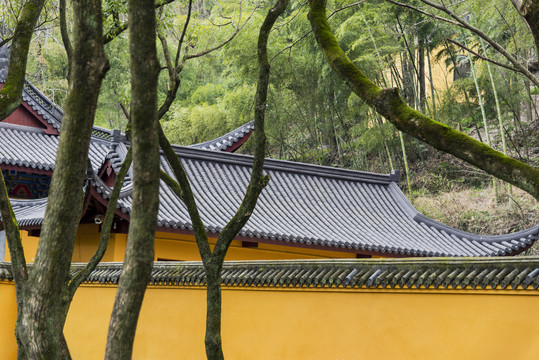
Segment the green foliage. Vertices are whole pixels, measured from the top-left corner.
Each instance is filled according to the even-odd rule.
[[[402,167],[402,156],[397,132],[389,123],[375,117],[365,104],[337,77],[327,64],[314,40],[306,16],[308,5],[295,1],[277,23],[271,35],[268,49],[271,62],[271,84],[267,103],[266,124],[269,156],[279,158],[372,171],[389,171],[388,157],[392,158],[396,168]],[[351,1],[329,0],[327,14],[334,14],[329,21],[346,54],[377,84],[398,87],[411,106],[421,106],[438,120],[476,136],[484,133],[477,95],[471,78],[447,82],[448,86],[436,86],[432,95],[427,89],[427,104],[419,104],[418,63],[417,51],[420,43],[430,52],[432,63],[445,62],[449,72],[468,62],[466,52],[445,39],[453,39],[470,44],[474,51],[498,61],[505,61],[490,48],[482,49],[477,39],[448,24],[439,22],[382,0],[374,0],[350,7]],[[224,46],[203,56],[185,60],[180,72],[181,84],[175,101],[161,121],[172,142],[186,145],[209,140],[252,120],[257,71],[256,46],[259,27],[272,2],[209,1],[193,2],[192,14],[181,50],[179,62],[187,56],[203,52],[227,41],[237,29],[242,28],[235,38]],[[465,1],[454,5],[456,11],[469,13],[471,22],[523,60],[530,57],[533,41],[525,24],[508,1],[495,0],[490,2]],[[534,123],[520,122],[531,104],[524,79],[507,70],[493,65],[493,74],[500,100],[505,132],[511,135],[508,141],[511,155],[533,160],[533,142]],[[124,129],[127,120],[121,105],[128,110],[130,93],[127,32],[123,32],[105,46],[111,66],[103,85],[96,117],[96,125]],[[28,72],[29,79],[61,106],[67,92],[67,62],[56,23],[39,33],[33,43]],[[179,39],[187,19],[187,2],[174,2],[158,10],[159,32],[165,36],[174,63]],[[488,73],[480,58],[473,58],[495,148],[500,149],[500,138],[493,94]],[[103,4],[106,32],[126,22],[126,0],[106,0]],[[423,162],[434,154],[430,148],[413,140],[405,139],[410,162]],[[159,80],[159,103],[163,102],[170,85],[162,46],[158,43],[162,70]],[[442,16],[418,0],[405,0],[411,4]],[[2,13],[9,28],[14,16],[5,7]],[[53,1],[48,6],[48,18],[54,17],[57,4]],[[442,168],[432,170],[450,176],[454,169]],[[428,69],[425,68],[426,84],[430,88]],[[252,151],[248,143],[241,151]]]

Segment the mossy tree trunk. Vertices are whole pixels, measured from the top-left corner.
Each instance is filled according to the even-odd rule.
[[[18,21],[15,29],[10,50],[10,57],[9,70],[3,87],[0,91],[0,120],[3,120],[18,108],[22,100],[22,92],[24,84],[27,63],[27,59],[30,43],[35,26],[43,8],[45,0],[27,0],[22,7]]]
[[[130,118],[132,131],[133,171],[134,185],[131,216],[125,260],[110,321],[105,358],[112,360],[131,359],[134,339],[139,314],[146,288],[150,279],[154,253],[154,241],[159,200],[159,140],[157,110],[157,82],[159,70],[156,47],[155,1],[151,0],[128,0],[130,46],[131,98]]]
[[[83,201],[83,182],[87,164],[89,143],[101,82],[108,68],[108,62],[103,51],[101,3],[99,0],[82,1],[77,0],[73,2],[74,20],[74,54],[72,58],[72,71],[68,95],[66,101],[54,173],[52,177],[47,208],[45,215],[34,266],[24,286],[24,294],[21,311],[21,316],[17,330],[26,357],[32,359],[57,359],[70,358],[62,335],[63,317],[63,298],[65,285],[69,278],[69,272],[77,228],[79,224]]]
[[[515,7],[523,18],[525,19],[534,38],[536,49],[539,53],[539,0],[511,0]]]
[[[10,59],[7,76],[4,85],[0,91],[0,121],[5,119],[18,108],[22,100],[22,93],[24,84],[29,47],[32,35],[45,1],[26,1],[23,6],[15,29],[10,52]],[[13,213],[3,175],[0,170],[0,211],[12,262],[12,271],[14,278],[17,302],[17,325],[20,318],[20,310],[22,306],[24,285],[28,276],[21,238],[17,222]],[[20,340],[17,336],[17,341],[20,346]]]
[[[440,150],[451,154],[479,168],[528,192],[539,200],[539,170],[503,154],[461,132],[455,130],[443,124],[438,122],[411,108],[402,100],[397,89],[382,89],[376,85],[359,70],[344,53],[330,29],[326,19],[326,5],[325,0],[310,0],[310,10],[308,16],[317,41],[331,67],[340,75],[353,91],[400,130],[425,142]]]

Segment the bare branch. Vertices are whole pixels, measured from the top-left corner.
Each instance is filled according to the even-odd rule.
[[[500,45],[478,28],[473,26],[466,21],[460,17],[453,11],[447,7],[443,3],[441,4],[435,3],[429,0],[419,0],[424,3],[434,8],[446,13],[460,24],[460,27],[464,28],[472,32],[484,40],[488,43],[497,51],[502,55],[521,73],[525,76],[533,83],[537,86],[539,86],[539,80],[522,64],[512,55]]]
[[[175,61],[175,68],[178,68],[180,55],[187,28],[191,17],[192,5],[192,0],[189,0],[188,12],[186,21],[183,28],[178,44],[178,46]]]
[[[302,40],[310,34],[312,33],[312,30],[310,30],[304,34],[293,43],[290,45],[284,48],[277,53],[271,58],[270,63],[278,56],[285,51],[292,48],[293,47]],[[327,20],[328,20],[337,13],[352,7],[357,6],[367,1],[368,0],[362,0],[357,2],[336,10],[331,13],[327,18]]]
[[[132,161],[132,148],[130,147],[115,180],[114,186],[111,194],[101,229],[101,236],[98,248],[93,256],[83,269],[80,270],[71,280],[68,285],[68,292],[70,300],[72,299],[77,289],[96,267],[103,257],[107,249],[117,205],[120,193],[123,186],[124,180],[131,165]],[[68,302],[68,307],[71,302]]]
[[[476,56],[481,59],[489,62],[499,66],[506,69],[513,71],[520,72],[519,70],[513,67],[511,67],[507,65],[482,55],[459,42],[450,38],[446,38],[448,41],[458,46]]]
[[[73,49],[70,41],[68,32],[67,28],[66,13],[66,0],[60,0],[59,2],[60,24],[60,28],[62,40],[66,53],[68,60],[68,81],[70,81],[72,57]]]
[[[185,61],[191,59],[200,57],[208,54],[221,48],[227,44],[235,38],[235,37],[243,28],[249,21],[252,17],[258,8],[258,4],[253,10],[246,20],[241,26],[237,27],[233,33],[229,38],[218,45],[195,54],[189,55],[184,56],[183,61]],[[241,18],[240,16],[240,20],[241,22]]]
[[[104,41],[103,39],[104,44],[106,44],[111,41],[126,30],[127,30],[128,26],[128,22],[124,22],[126,23],[119,24],[116,26],[110,29],[109,30],[104,36]],[[176,0],[165,0],[161,2],[157,2],[155,5],[155,9],[158,9],[162,7],[175,1]]]

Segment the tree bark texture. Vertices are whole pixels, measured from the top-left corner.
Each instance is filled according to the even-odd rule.
[[[125,259],[110,323],[105,358],[112,360],[131,359],[134,339],[138,318],[145,291],[150,278],[154,253],[154,240],[159,200],[159,147],[157,109],[157,83],[159,68],[156,49],[156,39],[155,5],[153,0],[130,0],[128,4],[129,20],[131,75],[131,107],[130,111],[132,130],[133,172],[134,185],[131,218]]]
[[[75,53],[73,60],[73,71],[65,107],[55,167],[51,182],[48,205],[45,215],[34,266],[25,285],[25,293],[22,306],[22,314],[18,328],[18,335],[22,339],[25,355],[31,359],[57,359],[66,358],[62,333],[62,302],[63,290],[69,278],[69,271],[76,233],[82,210],[83,194],[82,190],[88,155],[89,143],[101,82],[108,68],[108,62],[103,52],[101,4],[99,0],[83,1],[73,0]]]
[[[526,21],[532,33],[535,44],[537,50],[539,55],[539,0],[523,0],[517,8],[520,14]]]
[[[393,123],[398,129],[427,143],[440,150],[451,154],[479,168],[528,192],[539,200],[539,170],[505,155],[476,140],[461,132],[455,130],[446,125],[433,120],[411,108],[402,100],[397,89],[382,89],[377,86],[358,69],[344,53],[330,29],[325,17],[325,0],[310,0],[310,10],[308,16],[317,41],[331,67],[343,78],[353,91],[384,117]]]
[[[22,100],[22,93],[24,84],[29,47],[34,28],[44,5],[44,0],[24,2],[14,34],[10,54],[10,61],[8,67],[8,73],[3,87],[0,91],[0,121],[6,118],[19,107]],[[11,255],[12,269],[15,285],[17,308],[16,328],[18,328],[22,315],[21,311],[25,296],[24,291],[28,275],[26,267],[26,262],[19,230],[9,199],[3,176],[0,171],[0,211],[9,249]],[[25,355],[21,340],[16,329],[16,339],[18,346],[18,357],[22,359]]]

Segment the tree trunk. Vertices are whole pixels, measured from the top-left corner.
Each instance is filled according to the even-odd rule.
[[[221,360],[225,358],[222,350],[221,327],[221,306],[222,302],[221,297],[221,265],[214,263],[206,267],[207,295],[207,305],[206,328],[205,345],[207,358],[211,360]]]
[[[68,279],[76,232],[78,227],[82,210],[83,194],[82,190],[88,155],[89,143],[101,82],[108,68],[108,63],[103,52],[101,2],[97,0],[85,1],[73,0],[75,53],[73,60],[73,70],[70,89],[66,101],[55,167],[51,182],[49,197],[34,265],[25,288],[22,310],[18,331],[27,357],[33,359],[57,359],[68,358],[62,334],[63,289]]]
[[[130,111],[132,130],[133,166],[133,179],[134,185],[131,216],[125,260],[111,317],[105,357],[111,360],[131,359],[136,328],[145,290],[150,278],[154,253],[154,241],[159,200],[159,141],[157,111],[157,82],[159,67],[156,49],[156,35],[155,6],[153,0],[130,0],[128,4],[129,18],[131,72],[131,107]]]
[[[21,11],[14,34],[10,54],[9,70],[3,87],[0,91],[0,120],[3,120],[18,108],[22,100],[22,91],[25,80],[28,51],[33,32],[45,2],[44,0],[27,0]]]

